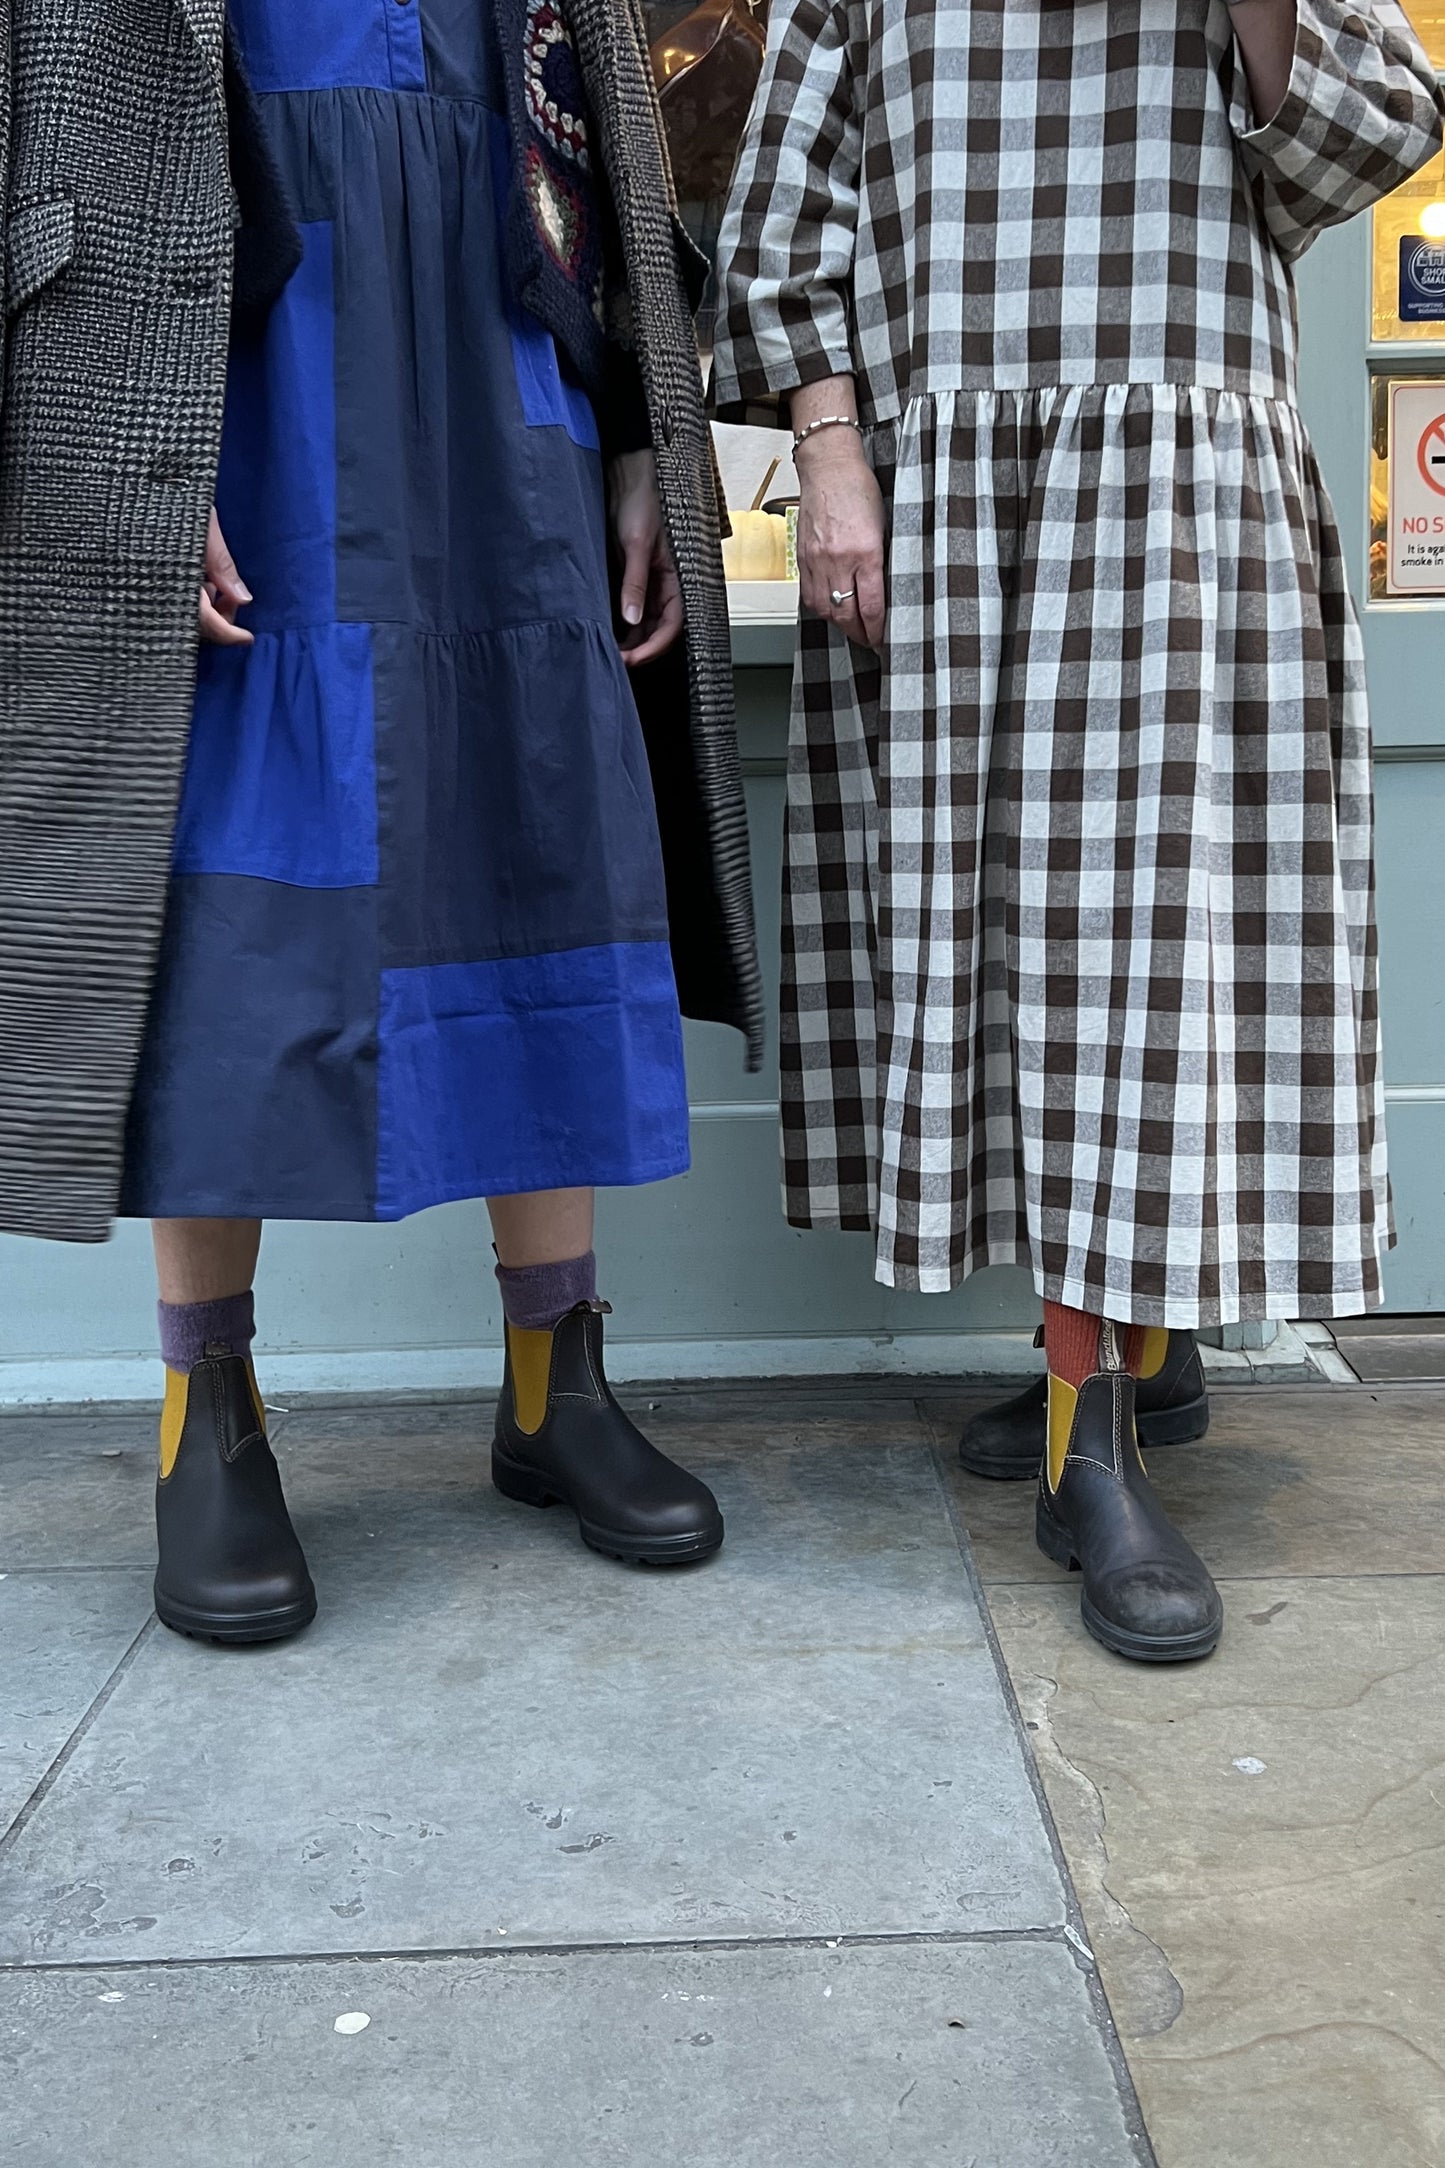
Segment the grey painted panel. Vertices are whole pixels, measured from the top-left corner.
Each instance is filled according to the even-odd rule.
[[[861,1443],[737,1453],[732,1433],[665,1436],[713,1481],[729,1518],[729,1545],[707,1570],[674,1576],[631,1573],[582,1551],[569,1517],[510,1506],[488,1487],[479,1410],[431,1411],[423,1429],[393,1416],[297,1418],[285,1433],[288,1491],[322,1591],[319,1624],[300,1640],[264,1651],[220,1652],[155,1630],[18,1840],[0,1861],[0,1957],[24,1961],[319,1952],[1024,1928],[1060,1922],[1063,1893],[927,1448],[874,1420]]]
[[[151,1613],[150,1572],[80,1573],[51,1577],[6,1570],[0,1574],[0,1833],[10,1826],[86,1714]]]
[[[949,1296],[898,1295],[875,1283],[872,1241],[867,1235],[801,1231],[788,1227],[782,1215],[776,1124],[770,1119],[695,1124],[691,1175],[651,1192],[612,1192],[602,1202],[599,1223],[609,1261],[609,1286],[616,1286],[618,1336],[633,1337],[634,1320],[645,1315],[649,1331],[659,1336],[728,1338],[842,1333],[943,1333],[975,1326],[1032,1326],[1039,1312],[1027,1274],[989,1271]]]
[[[489,1958],[12,1976],[0,1981],[0,2055],[8,2068],[4,2149],[31,2168],[66,2168],[103,2157],[106,2168],[230,2168],[270,2161],[291,2168],[558,2168],[579,2161],[603,2168],[773,2168],[780,2162],[860,2168],[987,2164],[1007,2168],[1123,2168],[1136,2161],[1111,2070],[1074,1960],[1058,1943],[844,1948],[757,1947],[716,1953],[683,1950]],[[351,2038],[335,2032],[336,2017],[358,2010],[372,2022]]]
[[[1445,1102],[1391,1102],[1388,1108],[1387,1127],[1399,1246],[1387,1261],[1385,1276],[1386,1306],[1392,1310],[1417,1313],[1445,1309]]]
[[[1445,760],[1411,760],[1380,763],[1376,776],[1378,839],[1378,901],[1381,945],[1382,1007],[1386,1079],[1395,1086],[1445,1085],[1445,837]]]
[[[1369,329],[1370,221],[1365,216],[1321,234],[1296,269],[1300,347],[1300,403],[1340,525],[1351,586],[1358,603],[1364,596],[1368,429],[1368,389],[1364,352]]]

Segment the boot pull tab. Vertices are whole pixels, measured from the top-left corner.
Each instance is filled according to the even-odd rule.
[[[1099,1338],[1099,1368],[1101,1372],[1121,1372],[1124,1368],[1121,1341],[1118,1327],[1113,1319],[1105,1318],[1101,1320]]]

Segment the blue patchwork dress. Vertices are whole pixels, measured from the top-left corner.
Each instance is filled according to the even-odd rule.
[[[227,540],[255,599],[253,649],[204,651],[161,967],[131,1120],[124,1210],[135,1215],[393,1219],[450,1199],[569,1186],[634,1184],[678,1173],[688,1164],[685,1086],[656,818],[641,730],[613,631],[596,418],[543,329],[510,304],[501,243],[513,162],[486,0],[235,0],[236,27],[303,225],[305,257],[260,346],[235,356],[217,501]]]

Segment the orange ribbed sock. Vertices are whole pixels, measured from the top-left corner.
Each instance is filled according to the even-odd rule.
[[[1102,1319],[1097,1315],[1046,1300],[1043,1307],[1046,1362],[1049,1373],[1077,1389],[1099,1369],[1099,1338]],[[1125,1368],[1137,1377],[1143,1360],[1146,1332],[1143,1326],[1122,1327],[1122,1353]]]

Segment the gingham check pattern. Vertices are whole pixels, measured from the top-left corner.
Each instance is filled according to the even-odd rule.
[[[1279,114],[1256,130],[1223,0],[773,0],[767,57],[718,245],[722,294],[715,353],[715,395],[721,410],[856,368],[864,418],[897,418],[907,401],[933,392],[1160,381],[1284,397],[1294,394],[1294,309],[1287,264],[1322,226],[1353,216],[1425,164],[1440,144],[1439,98],[1430,64],[1395,0],[1301,0],[1293,81]]]
[[[890,516],[890,628],[881,667],[815,620],[802,626],[789,791],[783,1033],[786,1202],[795,1223],[875,1229],[882,1281],[941,1291],[987,1262],[1030,1262],[1045,1297],[1123,1319],[1174,1326],[1354,1313],[1376,1301],[1389,1226],[1378,1041],[1369,752],[1361,646],[1332,515],[1294,404],[1293,303],[1285,257],[1425,163],[1441,140],[1434,76],[1399,10],[1303,0],[1290,96],[1269,128],[1252,130],[1221,7],[1140,4],[892,6],[782,10],[725,228],[718,397],[755,400],[829,371],[855,369]]]

